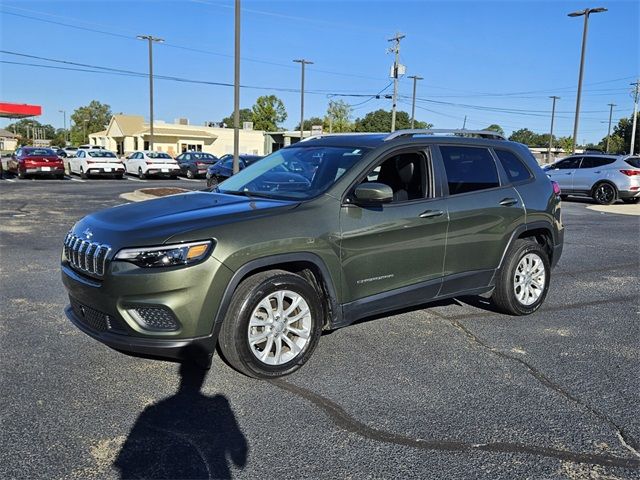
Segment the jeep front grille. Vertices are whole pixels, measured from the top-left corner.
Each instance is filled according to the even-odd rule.
[[[112,249],[107,245],[88,241],[80,238],[69,232],[66,237],[64,243],[64,254],[69,263],[79,271],[98,276],[103,276],[105,272],[108,253]]]

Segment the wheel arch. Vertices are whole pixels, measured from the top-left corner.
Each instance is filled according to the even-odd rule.
[[[612,186],[614,189],[617,196],[619,191],[617,185],[612,180],[604,178],[600,179],[598,179],[592,186],[589,191],[592,197],[594,193],[596,188],[601,184],[606,183]]]
[[[337,297],[334,281],[324,261],[316,254],[304,252],[281,254],[260,258],[247,262],[235,271],[225,290],[214,320],[213,333],[216,338],[230,304],[231,299],[239,284],[249,276],[265,271],[274,269],[283,270],[300,275],[309,281],[318,293],[324,310],[325,324],[322,328],[329,328],[338,322],[342,316],[342,310]]]
[[[536,221],[525,225],[521,225],[515,229],[502,255],[498,269],[502,267],[506,258],[508,252],[515,241],[519,239],[530,238],[542,246],[548,255],[550,264],[553,266],[557,263],[557,259],[554,258],[555,252],[554,246],[557,244],[557,241],[552,224],[545,221]]]

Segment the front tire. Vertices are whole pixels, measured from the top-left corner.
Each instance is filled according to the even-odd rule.
[[[495,289],[491,299],[493,303],[501,312],[513,315],[527,315],[536,311],[543,303],[548,292],[550,277],[550,264],[547,254],[541,246],[534,241],[525,239],[518,239],[511,248],[503,266],[497,274]]]
[[[211,176],[211,177],[207,179],[207,187],[210,188],[216,188],[218,185],[218,180],[216,176]]]
[[[233,368],[250,377],[266,379],[276,378],[292,373],[297,370],[309,359],[317,344],[321,334],[324,317],[322,305],[314,287],[301,276],[279,270],[272,270],[253,275],[241,282],[233,296],[219,335],[219,344],[223,357]]]
[[[21,179],[26,179],[26,173],[20,170],[18,170],[18,178]]]
[[[592,197],[598,204],[603,205],[610,205],[614,203],[617,199],[617,190],[615,186],[610,183],[606,182],[602,182],[593,187],[592,193]]]

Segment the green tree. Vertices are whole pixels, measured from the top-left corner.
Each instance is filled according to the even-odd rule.
[[[504,136],[505,134],[504,130],[503,129],[500,125],[496,124],[492,124],[487,127],[484,130],[494,131]]]
[[[303,125],[303,130],[311,130],[312,126],[317,125],[323,125],[324,127],[324,122],[322,118],[316,117],[312,117],[304,120]],[[295,126],[294,130],[298,130],[300,129],[300,125],[299,123]]]
[[[353,130],[354,126],[352,122],[351,122],[352,108],[349,104],[342,100],[336,100],[338,101],[330,100],[327,110],[327,114],[324,120],[325,130],[338,133],[343,132],[349,132]]]
[[[573,143],[571,135],[567,137],[562,137],[558,138],[556,143],[555,144],[559,147],[567,154],[573,153],[572,152]]]
[[[286,120],[287,116],[286,110],[282,101],[274,95],[270,95],[268,96],[262,96],[257,98],[255,103],[252,108],[252,120],[254,124],[254,129],[258,130],[273,131],[278,131],[278,125]]]
[[[240,128],[242,128],[243,122],[253,122],[253,111],[249,108],[244,108],[239,110],[239,117]],[[233,111],[229,116],[222,119],[222,123],[226,124],[226,128],[234,128],[234,116]]]
[[[539,135],[532,131],[526,128],[523,128],[513,132],[509,138],[510,141],[521,143],[531,147],[537,146],[539,142]]]
[[[77,145],[88,142],[88,135],[105,129],[107,126],[112,116],[110,105],[104,104],[96,100],[92,100],[87,106],[80,107],[75,110],[71,116],[73,124],[71,128],[71,140],[74,145]]]
[[[613,129],[612,136],[617,136],[623,140],[623,146],[616,151],[616,153],[626,153],[630,152],[633,123],[633,119],[631,115],[629,118],[621,118],[618,123]],[[640,111],[637,115],[637,122],[634,152],[640,152],[640,132],[638,126],[640,123]],[[613,153],[613,150],[610,143],[610,149]],[[605,145],[606,143],[606,136],[605,138]]]
[[[367,113],[363,118],[356,119],[354,131],[358,132],[387,132],[391,130],[391,122],[392,112],[380,109],[376,111]],[[411,128],[411,123],[409,113],[402,111],[398,111],[396,115],[396,130]],[[420,121],[415,121],[415,128],[426,129],[431,128],[432,124]]]

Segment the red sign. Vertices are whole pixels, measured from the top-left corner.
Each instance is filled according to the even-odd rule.
[[[42,107],[38,105],[21,104],[11,103],[6,103],[0,102],[0,117],[21,118],[36,116],[42,115]]]

